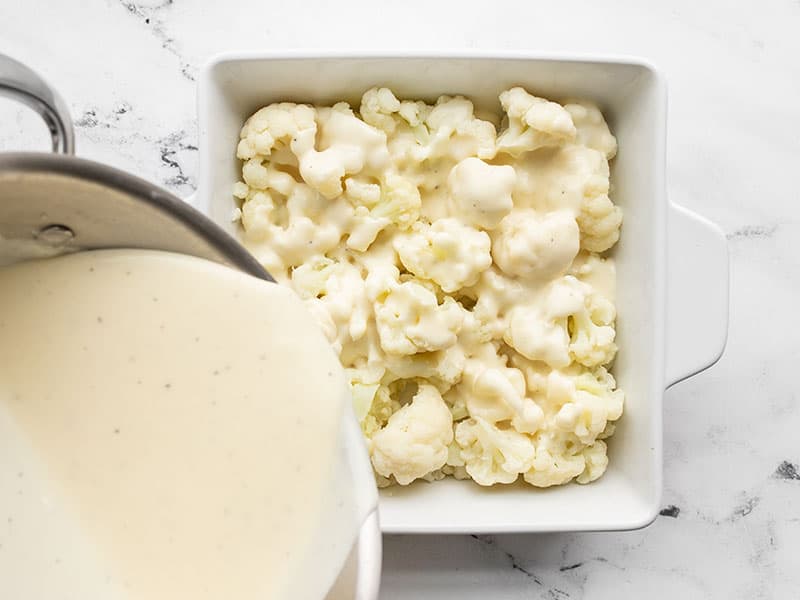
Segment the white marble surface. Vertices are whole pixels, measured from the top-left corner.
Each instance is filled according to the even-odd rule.
[[[665,515],[640,532],[525,536],[387,537],[385,543],[383,599],[572,598],[693,598],[756,599],[800,597],[800,423],[797,379],[800,342],[800,194],[795,176],[800,169],[800,11],[799,0],[642,2],[638,0],[563,2],[362,2],[289,1],[87,0],[77,3],[38,0],[0,0],[0,50],[38,69],[66,97],[76,118],[78,154],[133,171],[186,196],[193,190],[198,170],[194,80],[198,67],[214,52],[236,49],[311,48],[495,48],[640,54],[664,69],[670,84],[668,173],[671,198],[717,221],[728,234],[732,259],[731,320],[727,353],[716,367],[668,391],[665,404]],[[31,114],[0,99],[0,149],[45,149],[44,129]]]

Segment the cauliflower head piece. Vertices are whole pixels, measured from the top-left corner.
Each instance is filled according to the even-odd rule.
[[[517,369],[504,366],[502,360],[486,361],[469,359],[465,366],[463,376],[458,389],[471,416],[480,418],[490,423],[497,423],[503,421],[510,421],[512,426],[519,432],[534,433],[544,424],[544,412],[532,399],[526,397],[526,384],[524,374]]]
[[[240,133],[240,141],[237,147],[237,157],[243,160],[248,160],[258,156],[265,157],[270,157],[273,151],[283,146],[288,146],[293,138],[301,132],[311,132],[312,136],[316,134],[316,109],[308,105],[283,102],[269,105],[257,111],[246,121]]]
[[[342,234],[342,222],[347,221],[352,210],[345,201],[327,202],[306,184],[295,184],[286,200],[272,190],[252,192],[242,206],[241,222],[244,228],[247,245],[258,255],[264,249],[264,258],[259,257],[262,262],[279,281],[286,280],[284,272],[286,268],[297,266],[317,255],[323,255],[337,246]]]
[[[514,482],[521,473],[526,473],[532,468],[535,457],[535,448],[530,438],[510,427],[490,423],[478,417],[472,417],[458,423],[455,428],[455,439],[460,451],[460,461],[451,461],[456,462],[463,461],[466,471],[475,482],[484,486],[490,486],[499,483],[509,484]]]
[[[470,156],[482,159],[492,159],[495,154],[496,129],[491,122],[479,119],[474,116],[474,107],[471,101],[461,96],[452,97],[441,96],[425,117],[424,124],[428,131],[427,140],[413,153],[418,161],[442,159],[459,161]]]
[[[309,130],[297,134],[292,138],[291,147],[298,159],[300,173],[304,181],[329,200],[343,193],[342,181],[346,175],[364,172],[371,174],[381,173],[388,165],[390,160],[387,144],[386,134],[359,119],[346,103],[340,103],[329,108],[320,108],[317,113],[319,124],[319,135]],[[319,150],[315,147],[317,142],[319,136]]]
[[[624,392],[616,388],[616,382],[611,374],[603,367],[599,367],[593,371],[583,371],[571,378],[575,390],[573,401],[563,404],[554,421],[560,430],[572,432],[582,444],[591,444],[603,433],[609,421],[617,421],[622,414],[624,405]]]
[[[503,218],[510,213],[513,207],[512,192],[516,179],[516,171],[509,165],[491,165],[476,157],[468,157],[456,164],[450,172],[447,180],[453,212],[469,224],[489,230],[496,228]]]
[[[573,101],[564,105],[564,109],[570,114],[576,129],[576,143],[602,152],[609,161],[616,155],[617,147],[616,138],[612,135],[606,122],[599,108],[594,103],[583,101]]]
[[[313,311],[321,318],[323,327],[327,327],[328,318],[334,325],[339,349],[346,344],[360,340],[367,334],[371,308],[366,298],[364,281],[358,268],[344,261],[338,262],[326,257],[316,256],[291,271],[291,285],[304,300],[313,299],[320,305],[320,309]]]
[[[430,352],[423,352],[410,355],[394,355],[388,354],[383,357],[388,379],[424,379],[437,387],[441,393],[445,393],[460,380],[466,363],[466,356],[463,348],[459,344],[455,344],[446,349]]]
[[[446,462],[448,455],[448,447],[453,440],[452,414],[434,386],[422,384],[410,403],[402,407],[389,418],[386,426],[372,436],[371,458],[375,472],[384,477],[393,476],[399,485],[407,485],[413,481],[441,468]]]
[[[585,199],[609,193],[610,187],[610,171],[608,161],[602,153],[587,147],[574,144],[567,145],[525,155],[515,162],[517,175],[516,183],[513,192],[514,205],[521,208],[531,207],[543,212],[561,210],[571,210],[577,216]]]
[[[390,136],[396,134],[405,129],[412,133],[415,139],[421,143],[428,140],[429,134],[428,130],[424,123],[432,108],[421,101],[400,101],[389,88],[374,88],[367,90],[362,97],[359,112],[363,120],[369,124],[385,132]]]
[[[585,484],[596,480],[604,474],[608,464],[607,447],[606,443],[598,438],[592,445],[586,447],[581,453],[584,459],[585,466],[583,472],[576,477],[576,481],[581,484]]]
[[[394,247],[403,265],[412,273],[418,277],[431,280],[438,284],[444,292],[451,293],[476,283],[481,273],[492,264],[490,249],[491,240],[486,233],[463,224],[456,218],[437,219],[431,226],[420,222],[408,233],[394,238]]]
[[[391,416],[401,408],[400,403],[392,397],[388,388],[378,382],[370,382],[371,377],[366,377],[355,369],[346,369],[350,382],[354,411],[365,437],[369,449],[372,444],[371,438],[387,424]]]
[[[531,468],[523,474],[524,481],[536,487],[548,487],[567,483],[584,472],[586,465],[586,459],[582,453],[574,454],[564,453],[550,448],[545,444],[535,442],[536,446],[535,453]]]
[[[608,364],[613,361],[616,354],[615,333],[614,323],[616,315],[614,304],[604,297],[596,293],[589,293],[583,309],[569,316],[568,329],[570,333],[570,342],[569,351],[575,361],[587,367],[594,367]]]
[[[504,340],[524,357],[534,361],[542,361],[553,368],[564,368],[572,362],[569,351],[570,339],[567,324],[568,317],[584,309],[588,286],[571,276],[566,276],[551,283],[537,303],[516,305],[510,312],[507,330],[504,335]]]
[[[556,211],[540,214],[532,209],[519,209],[504,218],[494,239],[492,253],[495,263],[509,276],[527,279],[547,280],[563,275],[572,263],[580,248],[580,233],[577,222],[570,211]]]
[[[440,305],[435,293],[417,281],[408,281],[392,285],[391,290],[374,304],[375,318],[382,348],[387,354],[404,355],[442,350],[454,345],[463,321],[463,313],[461,307],[448,295]]]
[[[500,93],[500,102],[507,116],[507,128],[497,137],[497,150],[515,157],[542,147],[562,145],[575,139],[576,129],[570,114],[562,105],[531,95],[519,86]]]
[[[622,220],[622,210],[611,201],[607,194],[600,195],[584,198],[576,219],[581,232],[581,247],[591,252],[605,252],[617,243],[619,239]]]
[[[380,184],[360,180],[356,178],[346,178],[345,183],[345,196],[354,208],[352,224],[347,242],[349,248],[364,252],[371,246],[380,232],[392,225],[401,230],[406,230],[418,221],[422,202],[419,190],[410,180],[395,173],[386,173]]]
[[[525,358],[534,361],[542,361],[554,369],[564,368],[574,361],[587,367],[594,367],[611,363],[616,353],[614,321],[616,316],[614,306],[608,299],[594,291],[592,287],[570,275],[551,282],[538,301],[525,305],[518,305],[511,309],[504,340]]]

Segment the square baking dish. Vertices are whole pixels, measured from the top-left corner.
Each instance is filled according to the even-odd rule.
[[[346,99],[356,106],[364,90],[376,85],[391,87],[398,97],[433,101],[441,94],[464,94],[480,108],[499,111],[498,93],[516,84],[549,99],[585,98],[598,102],[619,142],[619,152],[612,164],[612,199],[623,208],[625,218],[620,242],[613,251],[618,271],[618,356],[612,372],[626,393],[625,412],[609,445],[609,465],[606,474],[595,483],[540,489],[521,484],[484,489],[473,483],[448,479],[431,484],[423,482],[381,490],[380,517],[384,533],[446,533],[533,532],[634,529],[648,525],[659,513],[662,484],[662,397],[666,387],[715,363],[724,349],[727,331],[728,259],[724,234],[710,222],[667,201],[665,175],[667,88],[663,76],[650,64],[640,59],[508,54],[473,54],[337,55],[319,53],[227,54],[215,58],[203,69],[199,83],[200,179],[195,205],[235,236],[238,226],[231,222],[233,182],[239,181],[241,165],[234,154],[241,126],[254,111],[270,102],[285,101],[326,104]]]

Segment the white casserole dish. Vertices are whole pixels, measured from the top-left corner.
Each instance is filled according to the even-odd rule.
[[[650,64],[639,59],[503,54],[328,55],[321,53],[223,54],[204,68],[199,83],[200,181],[196,205],[229,232],[237,233],[230,219],[233,202],[231,187],[240,177],[240,164],[234,155],[240,128],[248,116],[265,104],[282,100],[326,104],[345,99],[357,104],[362,92],[374,85],[387,85],[400,97],[432,101],[442,94],[464,94],[481,106],[499,111],[498,93],[517,84],[538,95],[556,99],[574,97],[592,99],[600,105],[619,141],[619,153],[612,165],[613,200],[623,208],[625,217],[621,242],[614,250],[618,272],[618,357],[613,371],[627,398],[625,412],[609,445],[610,467],[601,479],[585,487],[575,484],[542,490],[520,485],[484,489],[472,483],[449,480],[381,491],[380,520],[384,533],[528,532],[632,529],[648,525],[659,512],[662,485],[662,399],[665,388],[712,365],[721,356],[727,336],[728,260],[725,236],[715,225],[667,200],[665,177],[666,123],[666,86],[663,76]]]

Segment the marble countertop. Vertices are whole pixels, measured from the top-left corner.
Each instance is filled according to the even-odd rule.
[[[636,54],[649,58],[664,70],[670,85],[668,170],[670,198],[718,222],[727,233],[731,255],[731,319],[727,352],[714,368],[667,391],[665,401],[665,487],[661,517],[644,531],[618,533],[429,537],[386,536],[382,599],[584,598],[716,598],[749,600],[800,597],[800,413],[796,380],[800,355],[800,194],[794,177],[800,166],[800,2],[793,0],[708,1],[676,0],[655,4],[635,0],[528,3],[496,0],[490,10],[474,2],[353,2],[246,0],[223,2],[176,0],[87,0],[77,3],[36,0],[3,0],[0,4],[0,50],[34,67],[66,97],[76,121],[78,155],[122,167],[185,196],[193,191],[197,179],[196,72],[210,55],[224,50],[310,48],[341,49],[484,48]],[[46,149],[46,130],[31,113],[0,99],[0,149]]]

